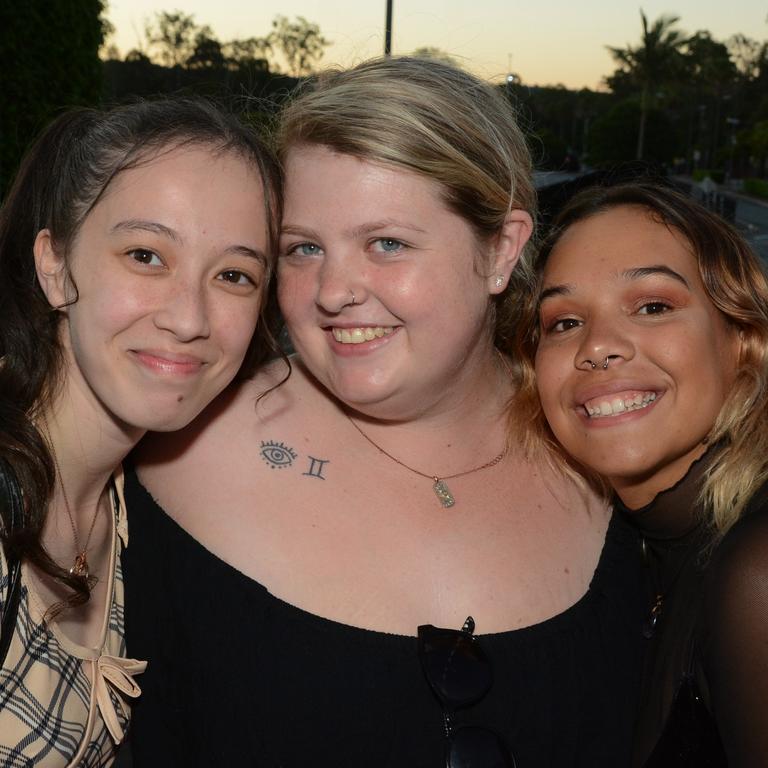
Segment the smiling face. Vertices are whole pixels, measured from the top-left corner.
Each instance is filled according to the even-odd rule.
[[[76,301],[64,309],[61,335],[65,353],[66,391],[73,400],[100,409],[120,423],[141,430],[174,430],[186,425],[216,396],[237,373],[256,326],[265,276],[267,231],[262,185],[257,171],[238,155],[200,147],[167,151],[132,169],[120,173],[84,221],[71,248],[66,267],[45,229],[38,237],[35,247],[39,278],[52,305],[60,306],[76,294]]]
[[[545,268],[540,314],[540,341],[536,356],[536,375],[544,413],[554,433],[567,452],[585,466],[606,477],[627,505],[636,509],[679,480],[704,451],[706,439],[724,403],[735,376],[739,347],[739,333],[713,305],[703,287],[696,260],[685,238],[652,218],[644,208],[622,205],[578,222],[570,227],[553,248]]]
[[[312,145],[291,149],[287,157],[285,208],[278,272],[279,301],[295,348],[313,375],[342,401],[375,417],[405,418],[460,398],[492,354],[490,294],[504,289],[480,271],[496,269],[467,222],[444,205],[436,184],[419,175],[332,152],[327,147]],[[507,278],[512,266],[505,265]]]

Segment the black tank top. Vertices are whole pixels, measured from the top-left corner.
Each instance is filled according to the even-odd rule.
[[[412,637],[365,630],[316,616],[274,597],[265,588],[213,555],[168,517],[129,470],[125,480],[130,542],[123,556],[126,591],[126,625],[129,656],[150,662],[147,671],[137,680],[143,692],[134,709],[131,742],[135,766],[310,768],[333,766],[337,768],[439,768],[444,765],[443,714],[424,677],[417,654],[416,626]],[[640,674],[644,607],[643,574],[636,534],[616,516],[609,527],[599,563],[587,593],[565,612],[529,628],[485,635],[479,625],[480,642],[493,663],[493,687],[479,703],[461,712],[460,724],[481,724],[502,734],[516,757],[518,768],[567,768],[571,766],[618,768],[628,765]],[[211,509],[211,515],[226,518],[226,509]],[[505,584],[495,585],[502,601]]]

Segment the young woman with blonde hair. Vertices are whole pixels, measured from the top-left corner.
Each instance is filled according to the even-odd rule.
[[[525,381],[518,393],[514,423],[537,447],[549,442],[551,459],[564,449],[576,469],[613,490],[616,506],[642,533],[650,583],[645,629],[648,645],[634,764],[640,766],[755,766],[764,764],[768,743],[764,702],[768,693],[768,405],[768,281],[756,256],[733,228],[681,193],[666,187],[642,183],[586,190],[561,211],[535,265],[540,287],[531,297],[517,334]]]
[[[514,388],[516,362],[509,353],[518,286],[524,279],[535,207],[529,152],[503,92],[452,66],[427,60],[394,57],[319,76],[286,108],[278,137],[286,182],[278,277],[278,298],[295,351],[288,381],[261,397],[285,377],[286,364],[278,361],[227,394],[182,436],[148,442],[128,487],[133,537],[127,554],[129,646],[150,663],[133,733],[135,764],[141,765],[388,766],[617,766],[627,761],[638,674],[640,565],[635,535],[602,505],[560,474],[525,460],[503,417]],[[158,599],[145,600],[150,580]]]

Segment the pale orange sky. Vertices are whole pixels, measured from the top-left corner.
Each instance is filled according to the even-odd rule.
[[[595,0],[543,0],[521,4],[506,0],[394,0],[393,53],[406,53],[424,45],[438,47],[454,56],[467,68],[486,78],[499,79],[510,70],[520,75],[525,84],[562,84],[571,88],[598,87],[602,78],[615,68],[605,45],[618,47],[638,43],[640,32],[640,5],[651,20],[666,12],[680,16],[679,29],[689,33],[708,29],[716,39],[723,40],[738,32],[759,40],[768,39],[768,0],[659,0],[599,2]],[[358,0],[281,0],[277,2],[234,0],[109,0],[108,16],[116,28],[114,41],[123,54],[142,43],[144,22],[160,10],[180,10],[194,15],[197,23],[210,25],[220,40],[267,35],[274,15],[303,16],[319,25],[323,34],[333,42],[321,63],[348,66],[383,51],[385,1]]]

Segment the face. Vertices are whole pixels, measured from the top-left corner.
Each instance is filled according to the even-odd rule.
[[[52,304],[60,305],[77,290],[77,300],[66,309],[62,328],[68,392],[77,400],[102,409],[119,422],[138,429],[174,430],[191,421],[226,385],[238,371],[256,325],[265,275],[267,230],[261,181],[257,172],[235,153],[218,154],[205,147],[164,152],[137,168],[121,172],[83,223],[69,254],[67,265],[54,253],[46,230],[37,237],[36,248],[38,274]]]
[[[544,412],[558,440],[580,463],[606,477],[629,507],[638,508],[678,481],[705,449],[705,441],[722,407],[734,379],[739,347],[739,335],[710,301],[702,284],[695,257],[683,236],[653,219],[645,209],[624,205],[584,220],[568,229],[550,255],[545,270],[540,312],[540,342],[536,357],[536,374]]]
[[[342,401],[373,416],[402,418],[443,406],[464,389],[483,359],[491,354],[490,293],[502,291],[517,256],[504,265],[505,279],[501,287],[481,271],[495,272],[497,265],[490,262],[488,246],[481,246],[467,222],[445,206],[436,184],[416,174],[338,154],[321,145],[291,149],[286,162],[286,193],[278,272],[279,301],[295,348],[312,374]]]

